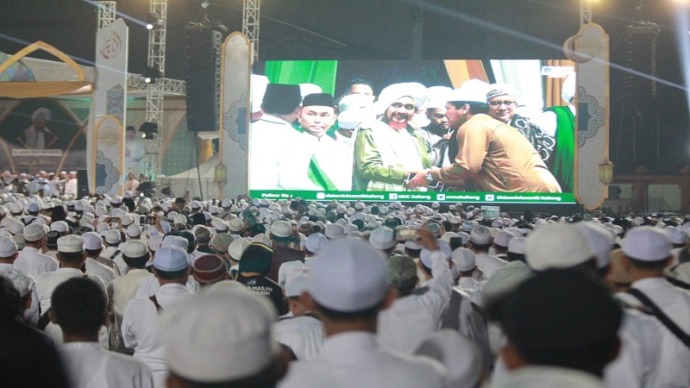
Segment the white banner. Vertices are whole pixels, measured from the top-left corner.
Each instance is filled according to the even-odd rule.
[[[594,23],[590,23],[583,26],[573,39],[577,53],[581,58],[576,65],[578,91],[577,96],[577,123],[576,136],[577,146],[576,181],[575,185],[577,189],[576,196],[579,202],[588,209],[594,209],[599,207],[607,197],[607,186],[599,180],[599,165],[609,158],[609,43],[608,36],[602,27]]]
[[[220,158],[214,174],[218,182],[225,176],[225,182],[219,184],[220,189],[219,198],[235,198],[239,195],[248,193],[247,179],[248,165],[248,153],[247,148],[249,123],[250,119],[249,98],[252,50],[251,43],[245,35],[239,32],[233,32],[226,39],[223,45],[222,56],[220,130]]]
[[[127,76],[128,46],[128,28],[122,19],[117,20],[97,33],[96,54],[97,82],[92,101],[87,139],[87,154],[90,158],[87,167],[90,192],[99,194],[122,195],[124,183],[124,124],[126,120]],[[100,123],[101,129],[97,133],[95,125]],[[119,144],[112,144],[115,140]]]

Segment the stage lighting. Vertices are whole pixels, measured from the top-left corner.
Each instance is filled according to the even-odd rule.
[[[141,75],[144,79],[145,84],[146,83],[153,83],[157,81],[158,79],[162,77],[162,74],[160,70],[150,67],[146,67],[148,68],[145,68]]]
[[[158,133],[158,127],[157,123],[147,122],[143,122],[140,127],[138,131],[142,133],[142,138],[147,139],[153,139],[155,138],[155,134]]]

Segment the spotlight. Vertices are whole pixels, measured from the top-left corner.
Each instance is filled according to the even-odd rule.
[[[204,9],[208,8],[210,4],[208,0],[205,0],[201,2],[201,7]]]
[[[162,73],[160,70],[150,67],[146,67],[148,68],[145,68],[141,75],[144,79],[145,84],[146,83],[153,83],[157,81],[158,79],[162,77]]]
[[[153,139],[155,138],[155,134],[158,133],[158,127],[157,123],[147,122],[143,122],[140,127],[138,131],[142,133],[142,138],[147,139]]]
[[[146,29],[148,30],[152,30],[153,28],[153,24],[149,23],[146,24]]]

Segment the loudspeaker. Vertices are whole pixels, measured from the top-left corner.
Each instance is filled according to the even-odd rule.
[[[185,27],[186,45],[186,101],[188,130],[193,132],[208,131],[217,131],[219,119],[221,51],[221,46],[224,36],[222,32],[215,30],[213,26],[189,25]]]
[[[83,198],[84,196],[88,196],[89,192],[88,187],[88,179],[86,170],[76,170],[77,174],[77,198]]]

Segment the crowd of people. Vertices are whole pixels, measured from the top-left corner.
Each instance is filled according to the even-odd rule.
[[[0,193],[0,364],[6,386],[97,387],[471,387],[482,386],[673,387],[690,386],[690,254],[687,247],[690,220],[678,217],[607,216],[537,217],[531,214],[490,218],[472,206],[444,204],[278,201],[243,198],[222,201],[179,198],[159,199],[131,195],[76,198]]]
[[[344,94],[337,99],[313,84],[296,85],[263,83],[253,86],[254,99],[261,102],[254,109],[249,140],[250,190],[406,191],[413,190],[508,192],[573,192],[574,121],[574,75],[563,80],[562,102],[530,118],[520,111],[518,90],[508,84],[490,84],[473,78],[455,89],[443,86],[428,87],[416,82],[397,83],[386,86],[375,96],[373,86],[365,79],[353,79]]]

